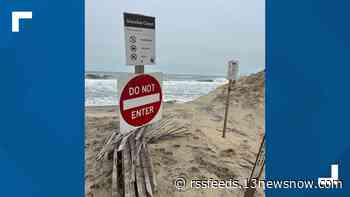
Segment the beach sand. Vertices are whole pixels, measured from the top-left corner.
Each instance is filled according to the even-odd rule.
[[[243,77],[234,85],[231,94],[230,107],[227,127],[226,138],[222,138],[222,131],[224,119],[224,112],[227,90],[227,86],[223,85],[206,95],[188,103],[164,103],[163,116],[174,115],[179,126],[185,126],[190,134],[188,136],[159,141],[149,145],[158,186],[155,196],[159,197],[172,196],[178,197],[183,196],[195,197],[200,196],[243,196],[243,189],[192,189],[188,188],[183,191],[175,190],[174,181],[177,177],[183,177],[188,180],[207,179],[226,179],[230,178],[243,180],[250,176],[265,128],[264,106],[265,100],[264,96],[265,92],[264,72]],[[85,187],[86,197],[106,197],[111,195],[111,188],[112,160],[106,160],[102,162],[97,162],[94,157],[100,151],[106,137],[113,131],[119,129],[117,106],[108,106],[104,107],[86,107],[86,128],[85,153],[86,161],[85,176],[86,180]],[[259,196],[264,196],[263,190],[258,191]]]

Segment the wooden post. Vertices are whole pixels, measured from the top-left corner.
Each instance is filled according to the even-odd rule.
[[[138,148],[141,144],[142,143],[141,140],[135,139],[134,138],[134,142],[133,155],[135,156],[136,180],[136,184],[138,197],[147,197],[146,188],[145,178],[144,173],[141,162],[141,158],[142,158],[138,153]]]
[[[227,124],[227,120],[229,107],[230,99],[230,95],[232,83],[234,83],[234,81],[233,80],[229,80],[228,85],[228,92],[226,100],[225,114],[224,121],[223,133],[222,137],[225,138]]]
[[[122,181],[120,180],[118,180],[118,159],[120,160],[122,159],[118,158],[118,151],[116,147],[113,152],[113,163],[112,180],[112,197],[121,197],[122,195],[120,190],[118,181]]]
[[[256,168],[258,168],[259,161],[261,156],[265,156],[266,155],[262,155],[264,145],[265,141],[265,136],[264,136],[260,145],[258,154],[257,155],[251,174],[247,182],[247,187],[244,194],[244,197],[254,197],[254,196],[256,192],[256,188],[251,187],[255,185],[252,184],[252,180],[254,177],[254,173]],[[262,174],[265,164],[265,160],[263,160],[263,162],[261,166],[258,170],[261,170],[257,173],[259,174],[255,176],[255,178],[257,181],[261,179],[260,178]]]
[[[252,178],[253,178],[255,169],[258,167],[256,166],[260,163],[258,163],[261,156],[265,141],[265,136],[263,136],[263,138],[261,142],[257,156],[255,161],[254,164],[251,174],[249,178],[250,181]]]
[[[254,197],[257,190],[258,189],[253,186],[256,186],[252,183],[252,179],[249,179],[248,183],[247,181],[247,187],[244,193],[244,197]],[[264,162],[260,169],[260,171],[257,177],[256,176],[256,181],[259,181],[263,171],[264,165],[265,167],[265,162]]]

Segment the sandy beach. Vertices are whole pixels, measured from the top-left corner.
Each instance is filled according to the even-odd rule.
[[[226,138],[222,138],[222,131],[224,119],[224,112],[227,89],[226,85],[221,86],[208,94],[193,101],[182,103],[164,103],[163,117],[174,116],[174,120],[178,125],[187,127],[189,135],[181,137],[158,141],[149,145],[158,186],[155,196],[159,197],[172,196],[187,196],[191,197],[202,196],[242,196],[243,189],[193,189],[188,188],[183,191],[175,190],[174,181],[177,177],[183,177],[188,180],[201,179],[245,179],[250,175],[258,150],[260,142],[265,131],[265,119],[264,114],[265,92],[264,71],[244,77],[241,77],[233,87],[231,94],[229,115],[228,120]],[[99,162],[95,160],[96,154],[100,151],[106,137],[119,128],[118,110],[116,106],[104,106],[102,107],[86,107],[86,125],[85,156],[86,160],[85,177],[85,192],[87,197],[109,197],[111,192],[112,159]],[[259,190],[259,196],[264,196],[263,192]]]

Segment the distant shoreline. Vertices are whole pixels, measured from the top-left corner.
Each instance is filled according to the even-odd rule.
[[[168,81],[173,80],[170,78],[176,79],[176,76],[188,77],[192,77],[190,78],[187,79],[190,80],[201,82],[215,82],[214,78],[225,78],[222,76],[212,76],[194,75],[190,75],[172,74],[165,74],[165,78],[162,80]],[[86,73],[85,75],[85,79],[114,79],[118,78],[118,74],[111,74],[93,73]],[[181,80],[184,80],[188,78],[186,78],[182,78]],[[198,79],[193,79],[195,77]],[[180,80],[181,79],[178,79],[176,80]],[[201,78],[203,79],[200,79]]]
[[[127,74],[127,72],[115,72],[97,71],[86,71],[85,74],[85,78],[88,79],[113,79],[117,77],[118,76]],[[224,78],[227,76],[221,75],[210,75],[192,74],[181,74],[167,73],[163,73],[165,76],[170,77],[182,76],[183,77],[194,77],[213,78]]]

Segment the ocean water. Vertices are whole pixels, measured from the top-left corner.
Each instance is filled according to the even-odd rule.
[[[216,88],[221,85],[227,82],[225,78],[221,77],[211,76],[203,76],[181,75],[168,75],[164,77],[163,85],[164,101],[188,102],[208,93]],[[110,78],[104,79],[99,78],[97,79],[85,79],[85,106],[95,106],[118,105],[117,93],[117,76],[115,80]]]

